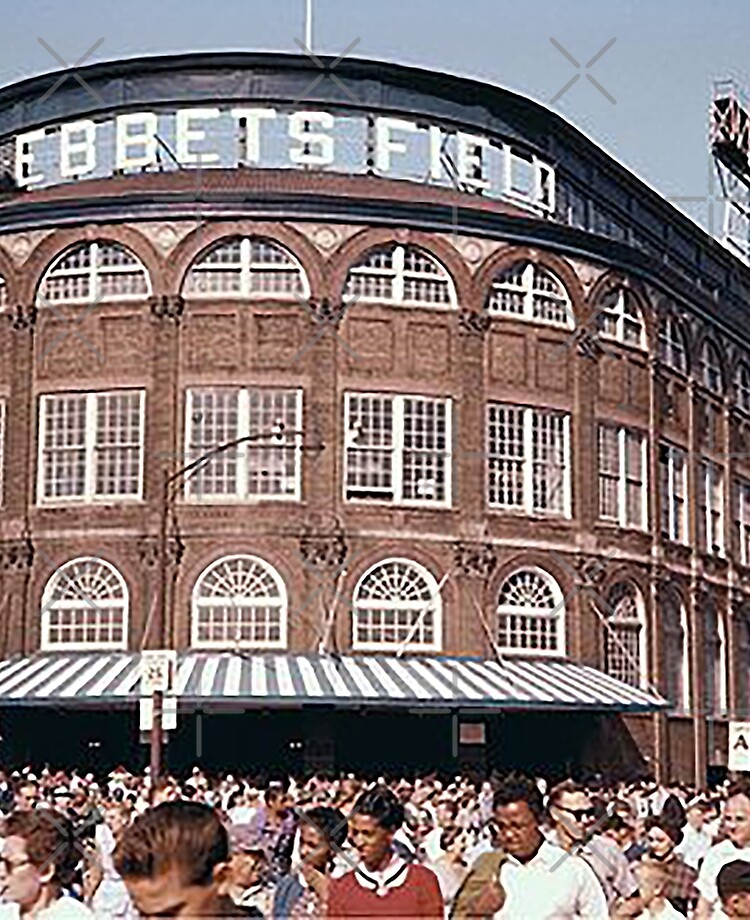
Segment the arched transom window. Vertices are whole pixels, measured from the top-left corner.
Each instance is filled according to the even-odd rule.
[[[497,612],[498,618],[498,648],[502,652],[534,655],[565,655],[565,612],[563,595],[555,580],[547,573],[537,567],[517,571],[508,577],[500,589]]]
[[[618,287],[609,291],[602,297],[596,312],[596,321],[600,335],[604,338],[611,339],[630,346],[645,349],[646,345],[645,327],[642,315],[633,295],[630,291],[622,287]]]
[[[127,645],[128,609],[129,604],[127,587],[122,576],[110,563],[95,557],[81,557],[65,564],[57,570],[48,582],[43,595],[41,616],[42,650],[92,648],[124,649]]]
[[[636,687],[643,685],[647,674],[646,660],[647,652],[642,597],[634,586],[623,582],[615,585],[609,593],[604,612],[606,619],[604,650],[605,654],[605,671],[617,679]]]
[[[704,387],[711,392],[717,395],[722,395],[724,391],[724,386],[721,359],[718,350],[714,344],[709,341],[705,341],[701,351],[701,381]]]
[[[191,297],[270,298],[292,299],[309,297],[309,284],[301,264],[293,254],[279,244],[269,239],[250,237],[237,237],[219,241],[200,254],[188,271],[184,286],[184,294]]]
[[[560,279],[547,268],[532,262],[519,262],[502,271],[493,280],[486,310],[492,315],[506,315],[529,321],[571,328],[574,324],[574,317],[568,294]]]
[[[440,651],[442,643],[442,605],[439,586],[434,577],[422,566],[408,559],[393,558],[382,561],[367,571],[360,580],[354,592],[352,647],[359,650],[406,649]]]
[[[287,594],[283,580],[277,571],[263,559],[248,555],[235,555],[219,559],[208,567],[197,580],[193,593],[192,610],[192,646],[210,648],[238,646],[245,647],[284,648],[287,643]]]
[[[350,303],[365,301],[395,305],[452,308],[456,307],[456,296],[452,279],[446,270],[432,255],[417,247],[392,244],[370,250],[361,261],[351,267],[345,284],[344,297]]]
[[[670,591],[660,597],[660,614],[663,625],[665,693],[675,710],[687,712],[690,708],[690,673],[687,614],[684,606],[676,592]]]
[[[39,287],[37,297],[39,305],[65,303],[89,303],[141,299],[149,295],[151,289],[148,274],[144,266],[137,257],[122,245],[106,241],[96,241],[77,245],[63,253],[46,270]]]
[[[670,315],[666,315],[660,325],[659,332],[659,357],[662,363],[681,374],[686,374],[688,370],[688,356],[685,333],[681,321]]]
[[[735,397],[737,406],[746,412],[750,413],[750,368],[744,360],[738,363],[735,372]]]

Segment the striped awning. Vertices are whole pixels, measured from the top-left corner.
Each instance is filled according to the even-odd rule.
[[[563,660],[506,659],[501,662],[464,658],[264,654],[219,652],[186,652],[179,655],[172,692],[182,704],[237,703],[265,708],[317,704],[349,706],[469,707],[479,709],[582,709],[620,711],[647,711],[666,707],[668,702],[653,692],[632,687],[593,668]],[[135,703],[140,697],[140,656],[136,653],[97,653],[43,654],[0,662],[0,705],[68,705],[74,708]]]

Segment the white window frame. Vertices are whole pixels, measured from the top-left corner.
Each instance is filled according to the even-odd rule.
[[[641,351],[647,351],[647,334],[645,320],[641,309],[630,291],[625,287],[616,287],[617,299],[616,305],[605,308],[600,298],[595,315],[598,333],[603,339],[617,342],[625,347],[636,348]],[[640,336],[637,344],[625,341],[624,329],[626,320],[625,311],[625,302],[628,297],[637,313],[640,326]],[[614,316],[616,325],[614,333],[609,333],[600,327],[601,319],[605,315]],[[614,292],[610,289],[602,297],[608,297]]]
[[[533,608],[511,607],[504,607],[498,602],[496,609],[497,623],[496,633],[499,652],[505,656],[532,657],[563,658],[567,655],[567,632],[566,628],[567,612],[565,602],[565,597],[557,581],[545,570],[536,566],[523,566],[509,573],[502,581],[497,596],[501,595],[507,581],[519,572],[528,571],[540,575],[548,584],[555,600],[555,606],[551,612],[533,613]],[[539,619],[557,620],[557,627],[558,649],[526,649],[500,645],[499,632],[499,618],[506,613],[513,615],[514,611],[516,615],[527,616],[535,616]]]
[[[735,372],[735,403],[739,409],[750,415],[750,368],[744,360],[738,363]],[[746,378],[743,383],[743,370]]]
[[[521,152],[517,147],[511,144],[503,144],[503,181],[506,197],[548,214],[554,214],[556,205],[555,182],[555,173],[553,167],[532,153]],[[533,173],[533,191],[531,195],[526,195],[513,189],[513,172],[514,166],[517,161],[528,163]],[[547,189],[547,201],[544,200],[545,177]]]
[[[278,570],[264,558],[250,554],[231,554],[216,559],[203,569],[196,580],[191,593],[190,619],[191,647],[195,649],[227,649],[236,648],[259,649],[286,649],[288,645],[288,594],[285,582]],[[245,559],[264,568],[274,582],[279,591],[279,631],[280,637],[277,642],[238,640],[234,642],[223,642],[219,640],[199,640],[198,635],[199,631],[198,612],[199,608],[209,606],[206,600],[198,598],[198,591],[203,580],[211,571],[223,563],[230,562],[237,559]],[[228,606],[235,606],[234,598],[227,598]]]
[[[607,598],[606,622],[605,649],[605,660],[606,672],[615,678],[629,685],[643,689],[647,687],[649,682],[648,661],[648,646],[647,623],[644,600],[641,592],[635,585],[627,583],[633,595],[636,611],[636,617],[630,621],[617,620],[614,615],[616,607],[610,601],[615,585]],[[638,684],[631,684],[618,674],[613,674],[609,667],[606,653],[609,648],[610,639],[617,645],[619,654],[623,654],[619,644],[620,638],[617,627],[630,628],[637,622],[638,626],[638,658],[637,662],[638,676]]]
[[[644,433],[636,429],[599,423],[598,433],[605,429],[616,430],[618,446],[617,503],[617,517],[611,517],[605,516],[602,511],[600,501],[599,514],[600,519],[614,522],[624,529],[635,529],[643,531],[648,529],[648,440]],[[627,518],[628,510],[628,492],[630,484],[635,481],[629,474],[627,467],[627,441],[629,435],[640,439],[641,476],[640,480],[641,494],[641,523],[630,523]],[[599,478],[601,482],[601,455],[598,459]]]
[[[111,563],[99,557],[75,557],[59,567],[50,577],[45,586],[41,603],[41,628],[40,651],[127,650],[130,625],[129,594],[127,583],[121,572]],[[96,607],[103,606],[109,607],[124,606],[123,616],[122,640],[115,642],[50,642],[50,613],[55,602],[51,599],[53,591],[61,574],[76,563],[86,565],[94,562],[99,563],[108,568],[114,573],[123,591],[122,601],[100,600],[89,599],[91,604]]]
[[[393,394],[378,392],[347,391],[344,395],[344,456],[342,486],[343,500],[350,504],[383,504],[409,507],[450,508],[452,503],[452,399],[448,397],[437,397],[418,394]],[[391,480],[393,497],[376,498],[369,496],[358,498],[349,494],[348,478],[350,458],[350,450],[357,450],[351,444],[352,418],[352,405],[353,399],[371,398],[391,401],[392,411]],[[420,400],[425,402],[442,403],[445,407],[445,437],[446,449],[444,453],[445,489],[445,498],[441,500],[428,498],[423,499],[405,498],[403,494],[405,444],[404,405],[406,400]]]
[[[352,305],[359,303],[381,303],[388,306],[394,306],[443,311],[453,311],[458,307],[455,283],[451,274],[442,262],[424,247],[389,243],[382,246],[372,247],[361,256],[360,261],[350,266],[344,284],[344,299],[347,304]],[[412,249],[433,263],[440,270],[435,279],[446,283],[449,297],[447,303],[439,303],[427,301],[405,299],[405,281],[407,277],[422,278],[430,278],[419,273],[408,271],[405,266],[407,249]],[[350,294],[346,292],[352,274],[382,276],[393,279],[392,294],[390,298],[378,296],[370,297],[360,294]],[[373,268],[364,264],[369,257],[378,252],[392,250],[393,268]]]
[[[492,282],[489,296],[486,305],[486,312],[491,316],[543,325],[553,328],[573,329],[575,324],[571,301],[566,288],[561,279],[548,267],[538,262],[528,261],[522,268],[520,285],[514,285],[501,279],[502,272],[495,276]],[[534,301],[536,297],[559,300],[566,317],[565,323],[534,315]],[[523,299],[523,313],[516,313],[503,311],[492,304],[495,293],[501,291],[521,295]],[[535,276],[538,271],[547,272],[561,288],[564,296],[557,298],[549,292],[535,286]],[[502,271],[511,271],[518,267],[517,262]]]
[[[442,651],[443,635],[443,601],[439,583],[428,569],[419,563],[406,557],[392,557],[380,560],[365,571],[358,581],[353,594],[354,601],[352,605],[352,651],[389,651],[400,650],[418,652],[438,652]],[[433,611],[433,633],[434,639],[433,643],[397,642],[358,642],[357,631],[361,603],[359,596],[361,586],[367,577],[383,566],[394,562],[410,566],[424,579],[432,593],[435,604]],[[412,601],[408,605],[415,610],[426,610],[425,606],[417,607]],[[399,603],[391,600],[386,605],[398,609]]]
[[[233,494],[192,492],[190,475],[186,477],[182,491],[182,500],[188,503],[203,504],[225,504],[246,503],[253,504],[267,501],[280,502],[300,502],[302,495],[302,454],[303,388],[287,387],[243,387],[201,386],[187,387],[185,404],[184,447],[186,458],[190,458],[193,426],[193,402],[196,391],[238,390],[238,413],[237,438],[242,437],[250,432],[250,396],[252,392],[261,391],[294,393],[296,422],[294,430],[294,446],[287,449],[294,449],[295,475],[294,492],[289,494],[249,493],[249,457],[254,448],[283,446],[283,441],[275,443],[272,436],[242,443],[236,448],[237,470],[237,491]]]
[[[736,483],[737,492],[736,503],[736,525],[738,529],[739,539],[740,561],[743,566],[750,566],[750,480],[742,478],[737,478]]]
[[[298,296],[305,301],[309,300],[311,293],[308,277],[302,264],[294,253],[284,246],[271,238],[250,235],[239,237],[240,247],[240,262],[230,264],[236,267],[240,282],[240,291],[190,291],[189,286],[192,273],[210,253],[237,240],[238,236],[228,236],[216,241],[201,251],[191,263],[185,274],[181,289],[183,296],[191,299],[210,300],[238,299],[249,300],[274,300],[278,299],[296,302]],[[264,271],[272,272],[276,270],[289,273],[290,265],[281,263],[252,263],[252,242],[262,243],[276,248],[288,257],[298,271],[303,291],[298,295],[292,292],[268,292],[252,290],[251,281],[254,267],[262,264]]]
[[[0,274],[0,312],[6,309],[8,305],[9,298],[7,284],[4,277]]]
[[[669,532],[665,535],[662,527],[664,518],[660,518],[660,531],[668,540],[685,545],[688,541],[688,530],[687,473],[688,463],[687,452],[680,448],[662,441],[659,445],[659,451],[667,450],[667,494],[660,494],[662,513],[667,508]],[[659,462],[660,474],[659,479],[661,487],[662,483],[661,473],[664,468],[660,453]]]
[[[145,451],[145,388],[124,388],[119,390],[114,390],[83,392],[59,392],[40,395],[38,404],[39,418],[38,431],[39,429],[37,460],[37,504],[47,506],[92,503],[104,504],[141,502],[143,498]],[[137,494],[96,494],[96,466],[95,462],[97,425],[97,399],[103,397],[127,395],[137,394],[139,398],[139,419],[140,439],[139,443],[138,486]],[[82,495],[45,497],[45,469],[44,460],[47,420],[47,412],[46,407],[59,398],[85,399],[85,421],[84,438],[85,468],[84,491]]]
[[[682,699],[674,701],[671,711],[683,714],[691,712],[692,697],[690,657],[690,635],[686,608],[678,594],[669,599],[676,604],[682,638],[680,662]],[[669,668],[672,662],[665,660],[665,667]]]
[[[699,459],[697,473],[698,481],[698,492],[697,513],[703,517],[703,533],[706,544],[701,549],[708,554],[724,557],[725,553],[725,534],[724,501],[725,475],[723,467],[709,460]],[[718,522],[718,533],[720,542],[715,544],[709,541],[713,531],[712,523],[715,518]],[[714,474],[718,474],[718,499],[714,508],[713,480]]]
[[[700,368],[701,373],[700,380],[701,385],[709,392],[717,396],[723,397],[725,392],[725,382],[721,367],[721,357],[718,349],[711,341],[705,340],[701,349]],[[718,375],[718,387],[714,387],[709,380],[709,374],[713,372]],[[709,360],[709,355],[713,355],[715,361]]]
[[[105,239],[88,242],[83,241],[68,247],[56,256],[54,260],[47,266],[37,287],[36,304],[43,309],[49,305],[53,307],[75,304],[88,304],[118,302],[141,302],[151,296],[153,290],[149,273],[146,267],[130,248],[118,241]],[[136,261],[138,268],[145,277],[146,289],[144,293],[131,294],[121,293],[104,295],[100,294],[100,274],[114,275],[119,274],[134,274],[136,266],[99,266],[99,246],[114,246],[123,250]],[[88,273],[89,280],[89,294],[84,297],[76,297],[60,299],[48,299],[42,292],[49,276],[54,272],[58,278],[67,275],[73,277]],[[57,265],[76,251],[89,248],[89,263],[88,270],[58,269]]]
[[[663,364],[675,372],[685,376],[689,372],[688,354],[686,342],[682,325],[675,317],[667,315],[661,323],[659,331],[659,357]],[[683,367],[678,365],[675,360],[675,354],[680,354]]]
[[[570,414],[566,411],[491,401],[487,403],[485,416],[487,452],[487,462],[485,467],[487,507],[512,514],[570,519],[572,503],[571,496],[571,465]],[[491,462],[498,457],[492,452],[492,447],[489,442],[490,434],[490,414],[494,407],[522,413],[523,421],[523,456],[522,460],[523,496],[523,507],[492,501],[490,495]],[[538,415],[562,416],[563,424],[563,443],[564,463],[562,471],[562,482],[563,498],[561,511],[538,508],[534,508],[534,428]]]

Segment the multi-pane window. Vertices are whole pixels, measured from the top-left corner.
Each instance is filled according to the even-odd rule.
[[[8,292],[6,283],[4,278],[0,274],[0,311],[6,308],[8,304]]]
[[[103,393],[71,393],[42,396],[40,402],[39,465],[38,498],[40,502],[138,499],[142,496],[144,411],[145,395],[143,390],[119,390]]]
[[[604,651],[606,672],[617,679],[636,687],[643,683],[645,672],[645,633],[641,596],[632,585],[622,582],[614,585],[607,598],[605,614],[606,618]]]
[[[663,625],[665,693],[675,710],[687,712],[690,708],[690,673],[687,617],[685,608],[676,592],[669,590],[660,599],[661,615]]]
[[[724,473],[721,467],[707,459],[698,462],[697,475],[698,515],[698,544],[701,549],[709,553],[722,555],[724,551],[724,524],[723,515]]]
[[[40,284],[37,296],[40,305],[64,303],[96,303],[104,301],[142,299],[150,293],[150,284],[146,268],[133,254],[120,244],[104,241],[79,244],[68,250],[52,263],[45,273]]]
[[[452,279],[444,267],[432,255],[416,247],[392,244],[370,250],[360,262],[351,267],[345,285],[344,296],[349,302],[370,301],[396,305],[452,308],[456,307],[456,296]]]
[[[661,323],[659,331],[659,358],[665,365],[682,374],[686,374],[688,370],[688,357],[685,334],[681,323],[671,315],[667,315]]]
[[[736,676],[737,704],[737,716],[742,719],[746,719],[750,714],[750,612],[746,607],[737,612],[737,660],[739,664]]]
[[[449,505],[451,500],[450,400],[423,397],[357,393],[345,395],[345,495],[348,500],[376,500],[408,504]]]
[[[184,289],[185,296],[202,297],[258,298],[267,297],[290,299],[309,297],[309,285],[301,264],[290,252],[277,243],[263,238],[238,237],[220,241],[198,256],[187,274]]]
[[[750,566],[750,481],[744,480],[738,480],[736,484],[736,509],[740,560],[743,565]]]
[[[492,284],[486,311],[492,315],[507,315],[530,321],[571,328],[575,323],[569,297],[561,281],[547,268],[531,262],[520,262],[506,269],[496,276]]]
[[[431,574],[423,567],[408,559],[392,558],[380,562],[363,575],[354,592],[352,648],[360,650],[377,650],[387,647],[408,650],[437,651],[441,649],[441,630],[442,608],[439,585]]]
[[[596,313],[597,328],[602,337],[612,339],[627,345],[645,349],[646,345],[645,325],[639,308],[631,292],[624,288],[619,287],[609,291],[602,298]]]
[[[735,373],[735,397],[737,406],[747,413],[750,413],[750,368],[746,362],[742,361],[737,366]]]
[[[283,580],[277,571],[263,559],[248,555],[235,555],[222,558],[211,564],[198,578],[193,592],[192,607],[192,646],[205,648],[232,647],[285,648],[287,643],[287,594]]]
[[[688,534],[687,527],[686,480],[687,468],[686,452],[669,444],[660,444],[659,450],[660,499],[661,511],[661,534],[665,539],[681,543],[687,543]]]
[[[726,644],[723,620],[717,611],[712,599],[710,599],[704,613],[704,649],[705,655],[704,700],[706,715],[711,716],[726,715],[727,705]]]
[[[565,610],[564,599],[558,585],[549,574],[538,568],[517,571],[508,577],[500,589],[498,603],[498,647],[501,652],[535,655],[565,655]]]
[[[128,592],[124,579],[110,563],[94,556],[73,560],[60,567],[49,580],[43,594],[41,616],[41,646],[43,650],[59,650],[91,647],[122,649],[127,648],[128,610]]]
[[[701,381],[704,387],[714,394],[722,395],[724,391],[723,377],[721,359],[717,349],[711,342],[705,341],[701,353]]]
[[[185,496],[195,500],[213,501],[232,499],[286,499],[299,500],[301,491],[301,457],[302,391],[298,389],[216,387],[188,389],[186,396],[186,464],[206,459],[186,478]],[[215,450],[239,440],[240,444],[222,451]]]
[[[569,415],[564,413],[503,404],[490,403],[488,407],[488,501],[490,506],[532,514],[570,515]]]
[[[600,424],[598,431],[599,463],[599,512],[601,518],[616,522],[622,527],[633,527],[645,529],[647,525],[647,491],[645,486],[647,463],[647,442],[645,436],[637,431],[621,427]]]

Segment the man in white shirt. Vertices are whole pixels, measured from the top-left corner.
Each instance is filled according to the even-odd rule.
[[[745,782],[731,788],[725,805],[723,823],[727,838],[711,847],[703,862],[696,885],[700,896],[694,920],[720,920],[727,916],[722,910],[716,883],[718,874],[725,864],[738,860],[750,862],[750,786]]]
[[[606,920],[609,914],[604,891],[590,867],[580,858],[545,840],[540,827],[544,814],[542,795],[534,782],[523,777],[509,777],[495,793],[493,813],[501,847],[506,856],[501,864],[498,875],[485,885],[474,902],[472,912],[478,915],[494,914],[494,920]]]
[[[695,800],[688,805],[686,813],[687,822],[683,830],[683,838],[674,851],[680,855],[685,863],[694,869],[699,870],[703,860],[708,853],[714,840],[705,825],[705,810],[704,803],[700,800]]]

